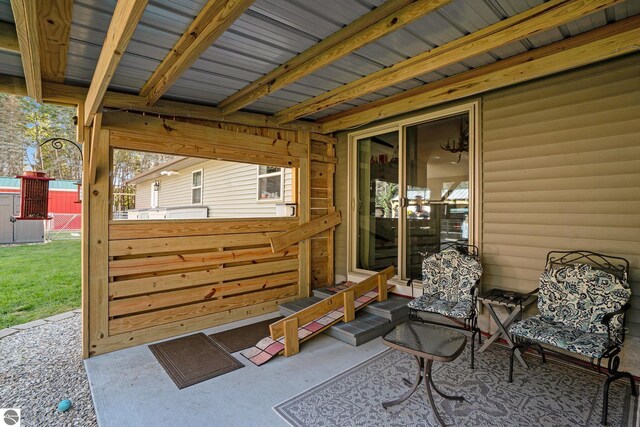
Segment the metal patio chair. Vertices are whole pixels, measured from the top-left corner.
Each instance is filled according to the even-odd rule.
[[[429,249],[423,254],[422,271],[422,295],[408,303],[410,319],[468,331],[472,333],[471,344],[471,368],[474,369],[474,348],[475,336],[478,335],[478,343],[481,344],[481,334],[478,325],[477,299],[479,282],[482,274],[482,266],[479,260],[478,248],[465,242],[448,242],[435,249],[440,251],[433,254]],[[440,322],[440,316],[454,321]],[[411,288],[413,297],[413,277],[408,283]]]
[[[629,262],[623,258],[586,251],[553,251],[548,253],[545,269],[540,278],[538,306],[540,314],[513,324],[509,330],[515,342],[510,361],[509,382],[513,382],[513,368],[514,352],[519,348],[522,352],[531,347],[540,353],[544,362],[544,351],[541,344],[561,349],[572,354],[583,356],[589,359],[592,367],[601,372],[603,358],[608,360],[606,369],[607,377],[603,393],[603,409],[601,423],[606,425],[608,409],[608,391],[611,383],[621,378],[628,378],[631,384],[633,396],[637,395],[634,379],[630,373],[619,371],[619,354],[625,338],[625,314],[630,307],[629,301],[631,294],[628,282]]]

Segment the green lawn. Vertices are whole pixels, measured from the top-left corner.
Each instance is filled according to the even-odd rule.
[[[43,244],[38,244],[0,247],[0,329],[78,308],[81,304],[81,250],[80,241],[56,241]]]

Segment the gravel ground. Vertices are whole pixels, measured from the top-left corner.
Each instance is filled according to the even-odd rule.
[[[0,339],[0,407],[16,407],[21,408],[22,426],[97,426],[96,418],[87,377],[81,355],[81,337],[80,314],[76,313],[73,317],[31,328]],[[57,412],[57,404],[64,399],[70,399],[73,403],[72,408],[65,413]]]

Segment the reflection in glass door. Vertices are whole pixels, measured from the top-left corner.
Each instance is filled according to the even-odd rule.
[[[406,184],[406,198],[407,202],[405,232],[405,275],[409,278],[421,278],[421,253],[428,247],[437,247],[447,242],[468,241],[469,237],[469,113],[465,113],[414,125],[405,128],[406,143],[405,156]]]
[[[355,268],[372,271],[379,271],[391,265],[398,265],[399,231],[399,133],[395,131],[357,140],[357,185],[356,214],[357,242],[355,246],[356,254]]]

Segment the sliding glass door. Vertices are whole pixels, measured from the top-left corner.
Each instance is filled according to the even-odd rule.
[[[386,127],[378,131],[351,136],[351,152],[354,166],[351,173],[351,193],[353,212],[351,218],[352,240],[351,247],[352,271],[379,271],[392,264],[397,266],[402,279],[421,278],[421,254],[427,247],[433,250],[448,242],[473,241],[473,164],[475,103],[463,108],[404,121]]]
[[[428,248],[432,251],[438,250],[441,244],[469,239],[469,160],[468,145],[469,121],[468,112],[406,127],[406,156],[405,169],[407,189],[406,196],[407,202],[405,229],[405,270],[407,278],[421,278],[421,253]]]
[[[363,138],[358,140],[357,149],[357,196],[356,217],[357,224],[356,269],[379,271],[392,264],[397,265],[399,242],[399,229],[398,224],[399,218],[398,201],[399,179],[399,135],[398,131],[394,131]]]

